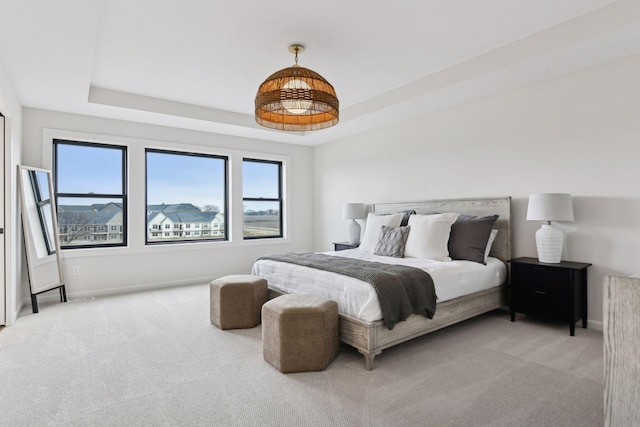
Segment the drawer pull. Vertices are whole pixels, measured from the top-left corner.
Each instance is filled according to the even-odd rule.
[[[534,269],[537,270],[546,271],[547,269],[548,268],[537,266],[535,266]]]
[[[536,290],[535,289],[534,293],[545,295],[547,294],[547,292]]]

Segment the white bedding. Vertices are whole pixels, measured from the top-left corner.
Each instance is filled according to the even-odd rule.
[[[286,293],[309,293],[324,296],[337,302],[340,313],[368,321],[374,321],[382,319],[381,309],[375,291],[371,285],[354,278],[298,265],[268,260],[259,260],[253,265],[252,274],[266,278],[269,288]],[[440,262],[427,259],[409,258],[396,258],[379,256],[356,249],[323,253],[329,255],[354,258],[391,264],[399,264],[423,269],[432,275],[439,303],[471,293],[498,286],[505,282],[507,273],[505,264],[497,258],[489,257],[486,265],[468,261],[460,261]]]

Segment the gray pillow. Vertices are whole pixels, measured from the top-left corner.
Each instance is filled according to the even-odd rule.
[[[414,210],[408,210],[400,212],[404,214],[402,219],[401,222],[400,226],[407,226],[410,215],[415,214],[416,214],[416,211]]]
[[[392,227],[382,226],[379,238],[374,253],[378,255],[403,258],[404,254],[404,249],[410,227],[408,226]]]
[[[403,216],[401,220],[400,226],[407,226],[410,215],[415,214],[416,214],[416,211],[414,210],[404,210],[406,211],[397,212],[403,214]],[[384,215],[392,215],[390,214],[381,214]]]
[[[494,215],[481,217],[465,215],[461,215],[452,226],[448,244],[449,256],[454,260],[467,260],[485,264],[484,254],[489,237],[494,224],[498,218],[498,215]]]

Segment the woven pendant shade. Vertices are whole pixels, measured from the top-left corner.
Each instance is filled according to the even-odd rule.
[[[306,131],[323,129],[333,126],[339,122],[339,103],[333,86],[325,79],[316,72],[297,65],[297,53],[303,49],[295,44],[289,50],[296,53],[296,65],[278,71],[267,78],[259,87],[255,100],[255,117],[258,124],[270,128],[286,131]]]

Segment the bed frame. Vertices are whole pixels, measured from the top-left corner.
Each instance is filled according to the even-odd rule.
[[[385,349],[415,338],[501,307],[507,304],[507,279],[501,286],[478,292],[437,304],[436,313],[433,320],[421,315],[412,315],[405,321],[397,323],[393,330],[388,330],[384,325],[382,320],[371,322],[362,320],[346,315],[340,314],[340,339],[345,343],[356,348],[365,358],[365,369],[372,370],[374,358]],[[493,226],[499,231],[493,244],[490,255],[506,262],[511,256],[510,196],[499,198],[479,198],[436,200],[417,202],[389,203],[373,204],[373,212],[377,214],[395,213],[407,210],[414,210],[419,214],[427,214],[451,212],[479,216],[498,214],[499,218]],[[277,291],[270,290],[270,297],[280,295]]]

